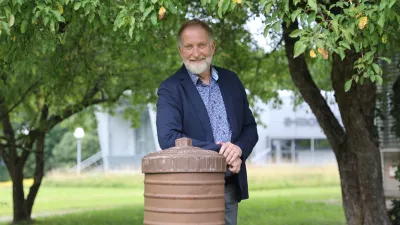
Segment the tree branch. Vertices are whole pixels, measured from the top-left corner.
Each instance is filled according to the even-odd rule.
[[[7,148],[12,147],[16,149],[20,149],[24,151],[32,152],[36,152],[36,151],[30,148],[24,147],[23,145],[11,144],[0,144],[0,147],[5,148]],[[1,153],[0,155],[1,157]]]
[[[4,98],[0,96],[0,118],[2,121],[3,132],[8,143],[15,143],[15,136],[13,128],[11,123],[6,104]],[[18,157],[15,148],[11,147],[10,149],[9,147],[9,163],[13,163],[17,158]]]
[[[290,73],[293,81],[304,99],[307,102],[327,137],[333,149],[340,149],[340,146],[344,143],[345,137],[345,132],[328,105],[321,92],[313,80],[307,66],[304,56],[304,54],[294,58],[294,45],[297,40],[292,38],[288,35],[293,31],[299,27],[296,21],[287,27],[285,23],[283,23],[283,36],[285,43],[285,49],[288,61]]]
[[[107,98],[96,99],[88,100],[86,99],[83,103],[70,106],[61,112],[57,115],[52,116],[48,119],[49,123],[47,128],[50,129],[58,123],[62,121],[64,119],[71,116],[76,113],[80,112],[81,111],[87,107],[98,104],[108,102],[116,102],[126,89],[122,89],[120,92],[113,97]]]
[[[20,103],[21,105],[21,103],[32,90],[33,89],[39,84],[41,83],[38,81],[35,82],[22,94],[20,99],[9,109],[8,109],[7,113],[9,113],[15,109]]]

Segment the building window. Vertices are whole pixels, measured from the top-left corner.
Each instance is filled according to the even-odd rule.
[[[311,149],[311,140],[309,139],[295,139],[295,150],[298,151],[296,150],[305,151],[303,150],[310,151]]]
[[[281,160],[283,162],[291,162],[292,160],[292,140],[294,139],[271,139],[271,150],[270,154],[272,161],[272,162],[276,162],[277,153],[277,149],[280,148]],[[297,159],[297,153],[295,153],[295,159]]]
[[[332,149],[327,139],[314,139],[314,149],[317,150],[330,150]]]

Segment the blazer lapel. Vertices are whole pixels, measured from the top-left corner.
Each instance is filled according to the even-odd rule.
[[[235,109],[233,103],[231,95],[232,87],[232,85],[224,74],[222,73],[216,68],[218,72],[219,76],[218,83],[224,102],[228,119],[232,133],[232,138],[236,136],[236,132],[238,132],[238,127],[237,127]],[[236,110],[240,110],[241,109],[236,109]]]
[[[180,71],[181,75],[181,83],[193,104],[194,108],[197,113],[201,123],[202,128],[206,138],[206,141],[210,142],[214,142],[214,139],[211,126],[209,117],[206,108],[202,99],[196,87],[190,77],[185,67],[183,66]]]

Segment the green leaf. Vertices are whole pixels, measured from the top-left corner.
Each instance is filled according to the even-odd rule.
[[[379,11],[381,11],[386,7],[387,3],[387,1],[381,1],[380,5],[379,6]]]
[[[84,8],[85,16],[89,14],[91,9],[91,5],[90,4],[86,4]]]
[[[374,23],[369,23],[368,25],[368,29],[369,29],[371,35],[374,31],[375,29],[375,27]]]
[[[357,53],[360,51],[360,47],[358,43],[354,42],[353,41],[353,45]]]
[[[339,24],[338,26],[338,21],[336,20],[331,20],[330,22],[332,25],[332,27],[336,34],[339,34],[339,29],[338,28]]]
[[[48,26],[47,25],[50,19],[47,15],[45,18],[44,16],[43,22],[44,26]]]
[[[4,22],[5,21],[0,21],[0,32],[2,27],[8,35],[11,35],[10,31],[10,27],[9,27],[8,23]]]
[[[250,1],[245,1],[245,4],[250,8],[248,9],[253,9],[253,7]]]
[[[173,14],[177,14],[177,10],[175,6],[169,1],[165,2],[167,4],[165,5],[169,12],[171,12]]]
[[[25,33],[27,28],[28,22],[29,21],[25,20],[21,23],[21,28],[20,26],[21,33],[25,34],[23,33]]]
[[[364,61],[368,61],[372,59],[373,59],[374,52],[367,52],[364,56]]]
[[[146,8],[143,14],[143,19],[147,18],[147,17],[153,9],[154,7],[155,6],[151,6],[147,8]]]
[[[374,81],[375,83],[376,77],[375,75],[371,75],[370,78],[370,79],[373,83]]]
[[[311,22],[315,21],[316,17],[316,13],[315,12],[311,12],[313,13],[310,13],[307,20],[308,24],[311,24]]]
[[[133,27],[135,23],[135,19],[132,15],[132,17],[130,17],[129,24],[132,28]]]
[[[267,14],[268,15],[271,11],[272,5],[273,7],[273,2],[270,2],[270,4],[269,2],[265,8],[265,14]]]
[[[15,21],[15,17],[12,13],[10,16],[9,23],[9,27],[12,27],[14,25]]]
[[[124,18],[118,17],[114,22],[114,31],[116,31],[116,29],[121,27],[124,23]]]
[[[277,22],[273,25],[273,29],[278,32],[279,32],[281,28],[281,24],[278,22]]]
[[[81,4],[81,2],[76,2],[74,5],[74,9],[77,10],[80,8]]]
[[[379,65],[375,63],[372,64],[373,70],[374,70],[376,74],[380,75],[382,71]]]
[[[139,8],[140,12],[142,12],[143,13],[145,9],[145,2],[143,1],[141,1]]]
[[[341,58],[342,61],[345,57],[345,53],[343,49],[344,48],[338,48],[339,54]]]
[[[218,8],[222,8],[222,6],[224,2],[224,0],[219,0],[218,4]]]
[[[302,12],[302,9],[299,9],[295,10],[293,13],[292,11],[291,18],[292,22],[294,22],[299,14]]]
[[[54,15],[58,22],[65,22],[65,19],[63,18],[58,10],[51,10],[52,14]]]
[[[211,0],[211,3],[210,4],[212,8],[216,8],[217,4],[218,4],[218,0]],[[233,5],[234,6],[237,4],[232,4],[231,10],[233,9]],[[207,3],[206,1],[205,4]]]
[[[346,81],[344,87],[345,92],[348,92],[350,90],[352,83],[353,79],[349,79],[351,80]]]
[[[382,85],[383,81],[382,77],[380,76],[375,76],[377,82],[381,85]]]
[[[227,9],[229,8],[231,0],[230,2],[230,0],[226,0],[225,2],[224,0],[222,7],[223,13],[226,13]]]
[[[92,23],[95,17],[95,13],[91,12],[93,13],[90,13],[88,20],[91,24]]]
[[[293,38],[295,38],[299,36],[303,33],[304,30],[300,29],[297,29],[293,31],[289,36]]]
[[[362,77],[364,76],[360,77],[360,84],[363,85],[364,81],[364,77]]]
[[[55,30],[55,24],[54,20],[51,20],[50,25],[50,29],[54,34]]]
[[[397,0],[391,0],[389,5],[389,9],[390,8],[395,4]]]
[[[134,28],[132,25],[129,29],[129,33],[128,31],[130,37],[132,38]]]
[[[156,25],[157,23],[157,15],[154,11],[151,16],[151,21],[153,25]]]
[[[306,50],[306,45],[300,40],[296,42],[294,48],[294,58],[295,58],[301,54]]]
[[[391,63],[391,59],[386,57],[379,57],[380,59],[386,61],[389,65]]]
[[[317,11],[317,5],[316,0],[308,0],[308,2],[307,0],[308,4],[312,10],[313,9],[315,11]]]
[[[263,33],[264,37],[267,37],[268,35],[269,29],[271,28],[271,24],[269,24],[267,25],[266,26],[264,29],[264,32]]]
[[[208,0],[201,0],[201,5],[204,6],[206,5],[207,1]]]
[[[266,2],[270,0],[262,0],[260,2],[260,6],[262,7],[266,5],[264,4],[268,3]]]
[[[378,22],[377,22],[379,26],[383,28],[384,27],[385,19],[385,14],[384,13],[380,13]]]
[[[351,49],[350,45],[346,42],[345,41],[341,41],[340,44],[342,46],[350,50],[351,50]]]
[[[154,4],[157,3],[157,0],[152,0],[150,1]]]
[[[348,29],[344,30],[342,30],[342,32],[345,38],[350,42],[352,41],[351,35]]]
[[[359,80],[359,76],[357,75],[353,75],[353,77],[352,77],[357,84]]]

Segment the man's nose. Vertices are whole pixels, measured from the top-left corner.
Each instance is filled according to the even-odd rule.
[[[193,50],[193,56],[197,57],[200,56],[200,49],[198,47],[194,47]]]

